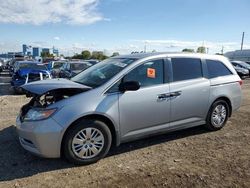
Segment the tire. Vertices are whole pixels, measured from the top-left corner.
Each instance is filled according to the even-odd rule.
[[[229,106],[227,102],[223,100],[218,100],[214,102],[210,108],[209,112],[208,113],[206,122],[205,126],[208,130],[215,131],[219,130],[224,127],[228,119],[229,115]],[[216,117],[217,114],[218,120]]]
[[[89,164],[94,163],[106,156],[111,146],[112,140],[112,136],[108,126],[104,123],[98,120],[88,120],[86,119],[79,122],[68,131],[67,132],[63,141],[63,153],[65,158],[70,162],[77,165],[85,165]]]

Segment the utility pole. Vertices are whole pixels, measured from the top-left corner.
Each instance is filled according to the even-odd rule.
[[[146,47],[147,42],[145,42],[144,47],[144,53],[146,53],[146,49],[147,45]]]
[[[241,48],[241,52],[243,50],[244,40],[245,31],[244,33],[243,31],[242,37]]]
[[[223,56],[224,52],[224,46],[222,46],[221,53]]]

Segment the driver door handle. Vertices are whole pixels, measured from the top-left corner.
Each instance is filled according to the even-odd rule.
[[[170,94],[160,94],[157,96],[158,100],[162,101],[165,100],[170,97]]]
[[[176,97],[181,95],[181,91],[178,91],[170,93],[170,97]]]

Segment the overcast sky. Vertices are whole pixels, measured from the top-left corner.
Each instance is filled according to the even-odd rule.
[[[199,46],[204,45],[209,48],[210,53],[220,52],[223,45],[225,51],[239,49],[240,45],[242,32],[245,31],[245,48],[250,48],[250,16],[249,12],[250,4],[250,0],[33,0],[0,0],[0,52],[15,51],[21,51],[21,46],[23,43],[35,46],[48,47],[56,46],[60,51],[66,55],[71,55],[75,52],[79,52],[84,49],[95,50],[104,50],[109,53],[117,51],[123,54],[133,51],[142,51],[145,44],[148,51],[179,51],[185,48],[191,48],[195,49]]]

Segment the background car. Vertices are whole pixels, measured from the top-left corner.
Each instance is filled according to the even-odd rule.
[[[16,58],[12,59],[10,62],[9,60],[8,67],[10,76],[12,76],[14,72],[14,67],[16,62],[19,61],[24,61],[24,58]]]
[[[67,61],[52,61],[48,63],[47,66],[48,70],[50,71],[53,78],[58,78],[59,76],[60,71],[63,66]]]
[[[51,75],[47,69],[47,67],[43,64],[37,62],[25,61],[17,61],[15,65],[15,71],[13,74],[11,84],[15,93],[22,93],[22,91],[20,88],[20,86],[24,85],[24,84],[40,80],[49,79],[51,79]]]
[[[238,66],[238,67],[233,65],[233,66],[235,69],[237,73],[241,78],[249,76],[249,70],[244,68],[242,68]]]
[[[250,65],[250,61],[246,61],[246,63]]]
[[[250,72],[250,65],[242,61],[231,61],[231,62],[234,67],[246,69]],[[250,76],[249,73],[248,76]]]
[[[1,62],[0,60],[0,72],[2,72],[4,67],[3,64],[2,60]]]
[[[59,77],[62,78],[68,78],[68,79],[73,77],[79,73],[87,69],[95,64],[96,64],[96,62],[82,61],[70,61],[66,63],[60,68]]]

